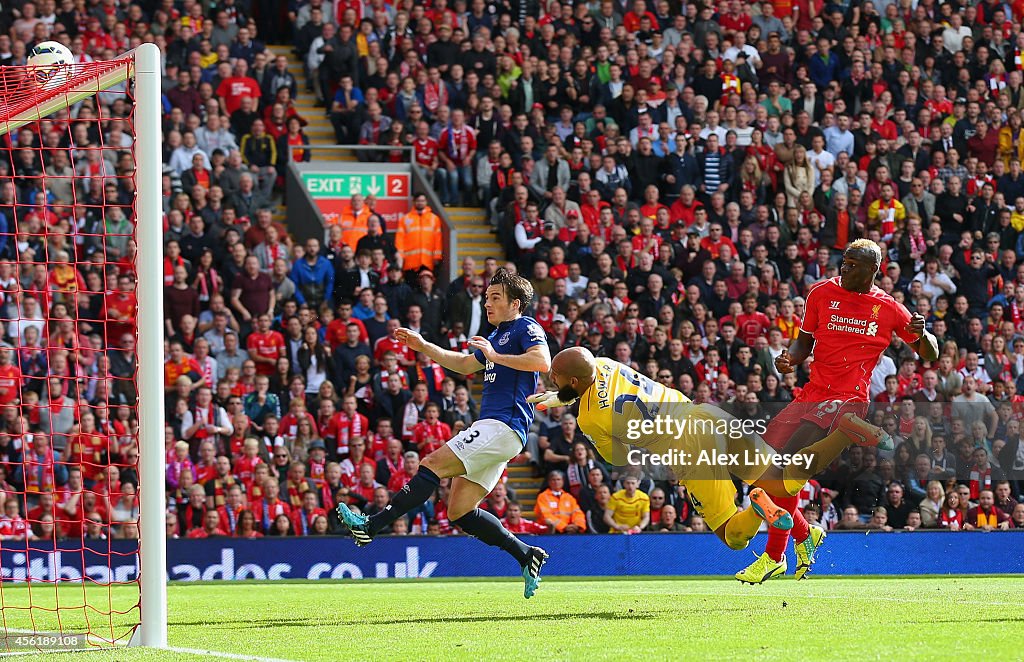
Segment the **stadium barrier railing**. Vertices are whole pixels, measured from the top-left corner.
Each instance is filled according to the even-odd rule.
[[[292,157],[293,150],[298,149],[323,152],[334,152],[358,155],[379,152],[402,152],[407,161],[404,165],[409,166],[412,185],[412,194],[424,193],[427,197],[429,207],[441,218],[444,250],[442,264],[438,271],[444,281],[449,282],[457,277],[459,269],[457,231],[445,207],[421,167],[413,161],[414,149],[409,146],[403,146],[310,144],[299,146],[289,146],[288,163],[285,176],[285,183],[287,200],[286,211],[289,230],[301,238],[323,236],[326,229],[322,214],[303,184],[300,165]],[[366,162],[318,161],[316,165],[333,166],[341,169]],[[374,165],[386,167],[388,163],[375,163]]]

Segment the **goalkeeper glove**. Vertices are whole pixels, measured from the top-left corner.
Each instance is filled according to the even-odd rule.
[[[559,396],[557,391],[547,391],[542,393],[538,393],[528,397],[526,402],[535,404],[537,411],[543,412],[552,407],[557,407],[568,406],[574,402],[579,398],[574,398],[566,402],[562,401]]]

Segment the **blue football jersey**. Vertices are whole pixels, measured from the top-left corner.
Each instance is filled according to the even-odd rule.
[[[534,408],[526,402],[526,398],[535,393],[538,379],[538,373],[521,371],[486,361],[482,353],[478,350],[473,354],[485,367],[480,419],[495,419],[506,424],[520,436],[525,447],[528,431],[534,419]],[[501,324],[487,337],[496,352],[503,355],[521,355],[535,345],[546,344],[546,334],[538,322],[530,317],[521,317]]]

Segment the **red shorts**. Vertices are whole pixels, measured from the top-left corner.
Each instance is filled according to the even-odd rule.
[[[796,399],[789,404],[770,421],[763,437],[772,448],[779,450],[784,448],[804,422],[808,422],[822,429],[822,437],[829,433],[842,414],[849,412],[861,417],[867,416],[868,403],[858,398],[845,399],[826,389],[807,384]]]

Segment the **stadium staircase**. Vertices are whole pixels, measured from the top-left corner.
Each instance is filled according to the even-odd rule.
[[[480,266],[487,257],[502,259],[502,250],[490,228],[483,209],[471,207],[450,207],[446,210],[450,219],[458,234],[458,257],[459,265],[464,257],[472,257]],[[514,490],[516,498],[522,505],[524,517],[533,519],[533,511],[537,496],[541,487],[541,480],[535,477],[532,465],[509,465],[508,470],[508,486]],[[472,383],[471,390],[474,399],[479,403],[482,393],[482,381],[478,379]]]
[[[291,74],[296,78],[298,85],[298,94],[294,104],[297,111],[308,123],[304,130],[312,145],[335,145],[335,134],[330,121],[325,115],[325,109],[316,107],[314,95],[306,90],[306,80],[301,61],[292,51],[290,46],[278,45],[269,47],[276,54],[285,54],[288,58],[288,67]],[[313,153],[313,158],[318,161],[356,161],[355,155],[347,150],[323,150]]]
[[[483,209],[472,207],[450,207],[445,210],[458,235],[458,249],[457,264],[465,257],[473,257],[480,266],[487,257],[502,257],[501,247],[491,232]],[[308,123],[304,130],[312,145],[335,145],[335,138],[333,128],[323,109],[315,106],[313,94],[305,91],[306,80],[301,62],[288,45],[274,45],[269,48],[276,54],[284,54],[288,57],[289,71],[296,77],[299,92],[295,101],[295,109]],[[511,465],[508,470],[509,476],[508,484],[514,491],[523,508],[524,516],[533,520],[533,510],[542,481],[535,476],[531,465]],[[356,160],[355,155],[347,150],[324,150],[313,153],[316,161],[352,162]],[[479,402],[482,386],[481,380],[474,380],[471,388],[474,399]],[[283,223],[287,220],[284,207],[278,207],[273,219]]]

